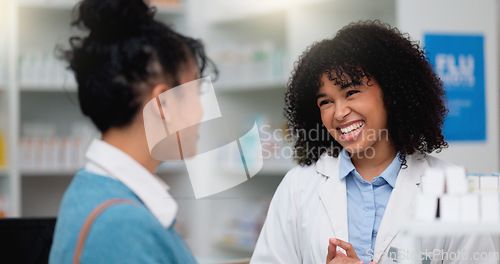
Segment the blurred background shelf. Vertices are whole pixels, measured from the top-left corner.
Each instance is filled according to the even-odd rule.
[[[156,7],[159,15],[179,15],[177,16],[185,15],[186,9],[185,5],[181,3],[155,3],[153,0],[152,5],[152,6]]]
[[[76,0],[19,0],[18,3],[19,3],[19,7],[24,8],[36,8],[45,9],[58,10],[65,11],[72,10],[75,5],[78,1]]]
[[[50,176],[69,177],[73,177],[80,168],[76,169],[45,169],[39,168],[41,169],[24,169],[20,171],[22,177],[41,177]]]
[[[249,258],[197,258],[197,262],[200,264],[248,264],[250,260]]]
[[[63,85],[20,85],[20,90],[24,92],[67,92],[76,93],[77,91],[77,87],[73,85],[67,85],[69,86]]]
[[[252,26],[248,24],[254,23],[267,17],[282,17],[286,15],[286,7],[277,1],[269,2],[269,1],[265,4],[256,3],[247,7],[249,8],[241,8],[241,2],[235,1],[218,1],[213,4],[221,6],[214,6],[207,15],[207,19],[214,27],[227,26],[235,26],[237,25]],[[225,12],[225,10],[232,10],[232,12]],[[259,3],[263,1],[255,1]]]
[[[286,87],[287,80],[276,80],[266,81],[256,80],[252,82],[242,83],[215,83],[214,88],[216,92],[232,93],[243,92],[254,92],[271,90],[275,90],[284,91]]]
[[[18,0],[19,7],[26,8],[37,8],[44,9],[59,10],[64,11],[73,10],[76,4],[81,1],[77,0]],[[157,8],[158,13],[162,14],[177,15],[183,15],[185,12],[185,8],[183,4],[173,2],[169,3],[164,1],[152,1],[151,5]]]
[[[252,254],[254,249],[254,246],[246,246],[242,245],[225,243],[221,242],[217,242],[217,247],[222,248],[220,249],[227,250],[237,252],[241,252],[245,254]]]

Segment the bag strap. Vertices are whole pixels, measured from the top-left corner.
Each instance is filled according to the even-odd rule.
[[[73,264],[79,264],[83,248],[85,242],[91,227],[96,218],[105,210],[113,205],[126,203],[131,204],[136,204],[136,201],[130,199],[120,198],[114,198],[116,199],[111,199],[104,202],[98,205],[89,215],[86,219],[81,229],[77,240],[77,244],[74,253]]]

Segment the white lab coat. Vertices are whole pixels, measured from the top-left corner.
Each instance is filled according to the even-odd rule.
[[[339,159],[324,154],[316,163],[305,167],[298,166],[289,171],[278,188],[270,205],[267,217],[256,246],[251,262],[255,264],[270,263],[296,264],[300,263],[313,264],[322,264],[326,262],[327,250],[329,238],[338,238],[348,242],[347,200],[345,179],[341,181],[339,177]],[[396,183],[389,200],[380,226],[373,253],[373,259],[380,264],[391,263],[397,263],[387,256],[389,250],[400,247],[397,237],[401,225],[412,216],[414,208],[414,197],[420,190],[420,179],[427,167],[442,168],[453,165],[431,156],[409,155],[407,159],[407,168],[402,168],[397,178]],[[450,251],[464,250],[470,252],[476,251],[485,252],[496,252],[490,236],[470,236],[465,238],[456,237],[425,239],[421,240],[423,249],[431,249],[436,248]],[[497,263],[496,260],[466,261],[443,261],[435,259],[430,263]]]

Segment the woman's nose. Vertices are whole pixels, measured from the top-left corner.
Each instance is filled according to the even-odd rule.
[[[351,112],[351,110],[347,104],[343,102],[339,101],[337,101],[335,107],[334,119],[341,121]]]

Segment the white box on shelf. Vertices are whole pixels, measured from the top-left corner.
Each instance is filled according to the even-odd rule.
[[[479,191],[480,187],[480,177],[476,175],[470,175],[466,178],[468,178],[469,190],[471,192],[475,192]]]
[[[430,168],[428,168],[425,173],[425,177],[424,175],[421,179],[421,181],[423,193],[429,194],[433,195],[438,196],[444,193],[445,181],[444,172],[438,169]]]
[[[483,193],[480,197],[480,211],[481,213],[480,218],[482,222],[497,222],[500,220],[499,211],[499,205],[500,207],[499,198],[499,194],[497,193]]]
[[[444,195],[440,197],[440,220],[443,222],[458,222],[460,221],[461,213],[461,201],[460,196],[456,195]]]
[[[436,217],[437,207],[437,197],[434,195],[423,193],[418,193],[416,199],[416,206],[415,217],[417,220],[426,221],[434,221]]]
[[[464,210],[461,210],[461,217],[460,217],[462,222],[479,222],[479,194],[466,194],[461,197],[461,208]]]
[[[468,184],[466,176],[466,171],[464,167],[456,166],[452,167],[450,167],[446,169],[446,192],[449,194],[463,194],[467,193],[468,189]]]
[[[495,192],[498,191],[498,184],[499,186],[498,176],[488,175],[483,175],[485,176],[480,176],[479,179],[480,190],[483,192],[484,191],[491,191]]]

